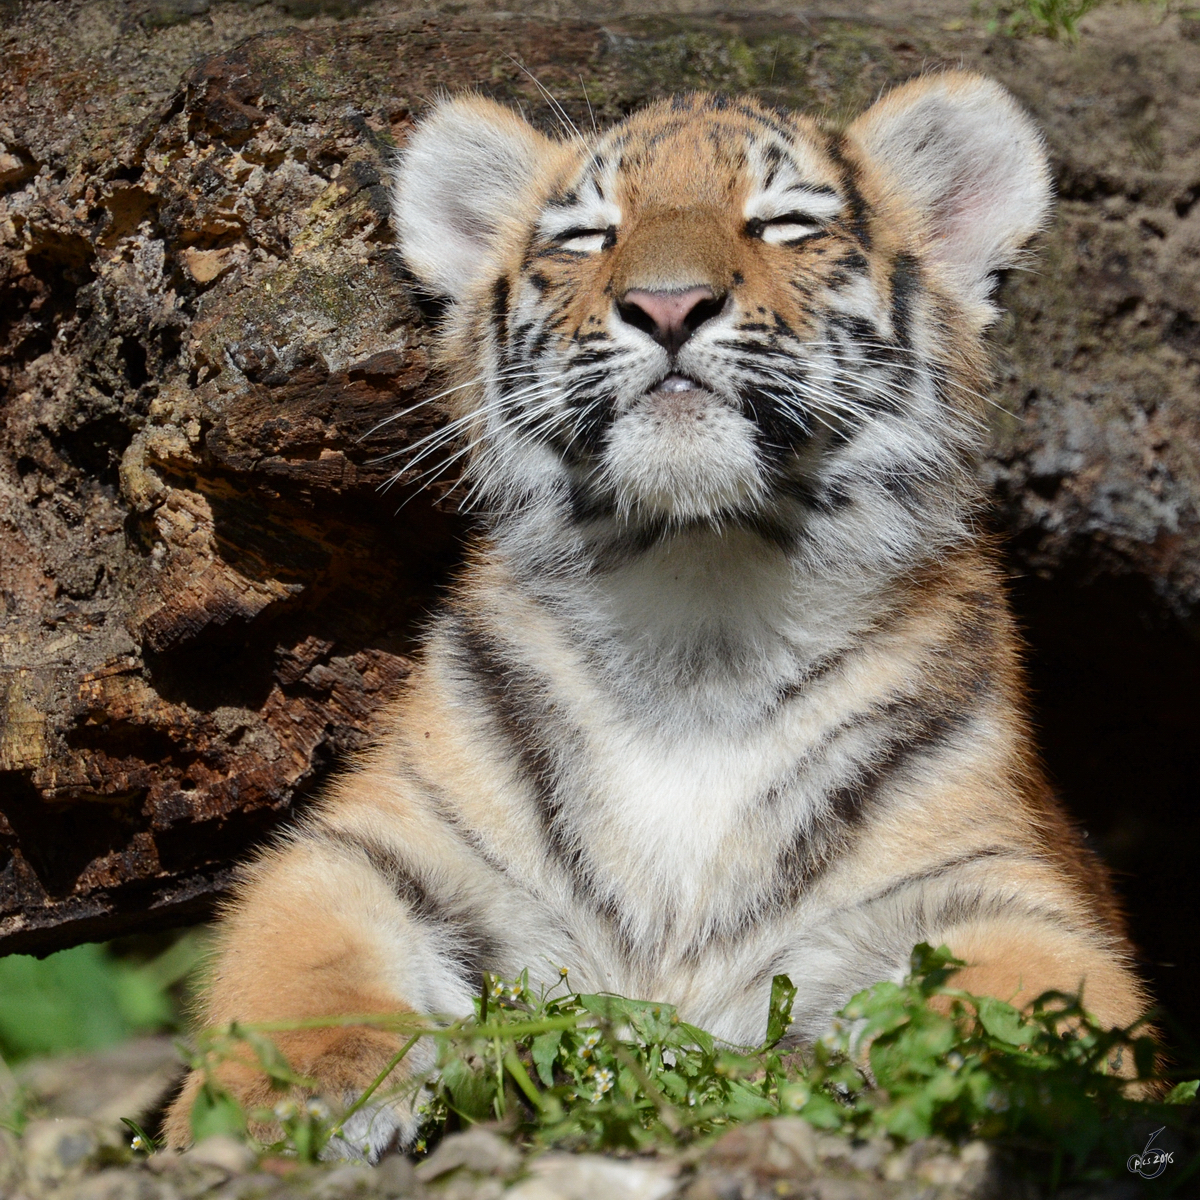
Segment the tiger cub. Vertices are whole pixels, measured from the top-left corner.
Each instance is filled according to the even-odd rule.
[[[898,87],[841,133],[748,100],[691,94],[653,104],[600,135],[550,140],[508,109],[473,96],[442,102],[415,131],[399,165],[393,210],[404,260],[423,288],[448,300],[440,346],[449,409],[483,531],[377,747],[332,786],[320,808],[250,866],[224,916],[206,1018],[210,1023],[398,1011],[468,1013],[483,970],[551,984],[565,965],[576,988],[674,1002],[684,1017],[737,1044],[762,1037],[773,974],[796,982],[794,1037],[814,1039],[857,989],[904,972],[914,942],[946,943],[966,961],[961,986],[1025,1003],[1047,988],[1078,989],[1103,1022],[1131,1022],[1146,1005],[1108,879],[1050,796],[1028,728],[1019,645],[997,565],[975,522],[980,496],[971,463],[982,442],[987,368],[980,335],[993,318],[992,283],[1045,221],[1052,192],[1041,137],[1004,89],[974,74],[943,72]],[[340,1103],[364,1088],[398,1047],[391,1033],[361,1026],[280,1034],[286,1057]],[[361,1110],[348,1126],[346,1151],[376,1155],[413,1137],[412,1108],[399,1101]],[[250,1107],[271,1101],[264,1078],[232,1065],[226,1081]],[[186,1142],[193,1078],[169,1114],[170,1139]]]

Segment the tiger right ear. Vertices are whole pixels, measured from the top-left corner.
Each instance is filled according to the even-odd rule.
[[[506,228],[518,218],[531,187],[550,158],[554,144],[505,107],[483,98],[469,97],[444,102],[419,124],[402,154],[393,189],[393,221],[399,234],[401,253],[414,275],[437,294],[460,300],[488,271],[490,259],[503,242]]]
[[[921,220],[927,256],[970,298],[987,305],[993,273],[1018,262],[1023,244],[1045,224],[1053,192],[1044,144],[1034,124],[1002,86],[971,72],[949,71],[920,77],[887,94],[852,125],[848,133]]]

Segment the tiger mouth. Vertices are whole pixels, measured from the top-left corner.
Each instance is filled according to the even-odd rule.
[[[669,397],[676,396],[691,392],[706,392],[710,390],[693,378],[677,373],[670,373],[649,391],[648,395]]]

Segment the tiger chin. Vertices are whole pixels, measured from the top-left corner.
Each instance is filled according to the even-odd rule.
[[[422,288],[447,300],[438,353],[449,383],[444,399],[481,529],[378,745],[330,786],[321,805],[246,869],[222,920],[205,1021],[273,1021],[403,1011],[467,1015],[484,971],[551,985],[565,965],[575,988],[661,1000],[733,1044],[762,1038],[772,977],[786,972],[797,986],[792,1038],[815,1039],[856,990],[903,973],[915,942],[944,943],[968,963],[957,983],[1023,1005],[1048,989],[1078,990],[1101,1022],[1129,1024],[1148,1006],[1108,879],[1051,796],[1031,738],[1018,639],[993,551],[979,532],[976,472],[989,374],[981,336],[994,316],[993,283],[1046,221],[1052,190],[1039,133],[1003,88],[971,73],[926,75],[891,92],[841,132],[749,100],[697,94],[660,101],[597,136],[550,140],[502,106],[474,96],[441,102],[413,133],[396,172],[393,215],[405,263]],[[365,1027],[297,1030],[277,1037],[291,1064],[340,1105],[363,1090],[400,1045],[391,1032]],[[356,1113],[339,1152],[373,1157],[414,1137],[412,1100],[392,1100]],[[250,1109],[273,1101],[265,1078],[234,1063],[222,1079]],[[168,1114],[168,1139],[186,1144],[193,1076]],[[429,1069],[433,1051],[417,1045],[407,1069]]]

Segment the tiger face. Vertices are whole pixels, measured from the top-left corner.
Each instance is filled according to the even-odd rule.
[[[973,75],[947,74],[921,79],[891,94],[844,132],[829,132],[807,117],[773,111],[753,101],[697,94],[656,103],[597,137],[554,141],[492,102],[465,98],[444,104],[418,129],[403,158],[394,200],[403,253],[418,281],[452,301],[441,352],[453,375],[450,433],[463,435],[472,490],[498,522],[536,517],[604,540],[645,545],[688,528],[741,526],[792,550],[807,544],[843,561],[852,542],[866,555],[903,560],[915,545],[960,535],[982,376],[978,337],[991,315],[990,281],[1042,222],[1050,191],[1038,133],[1000,87]]]

